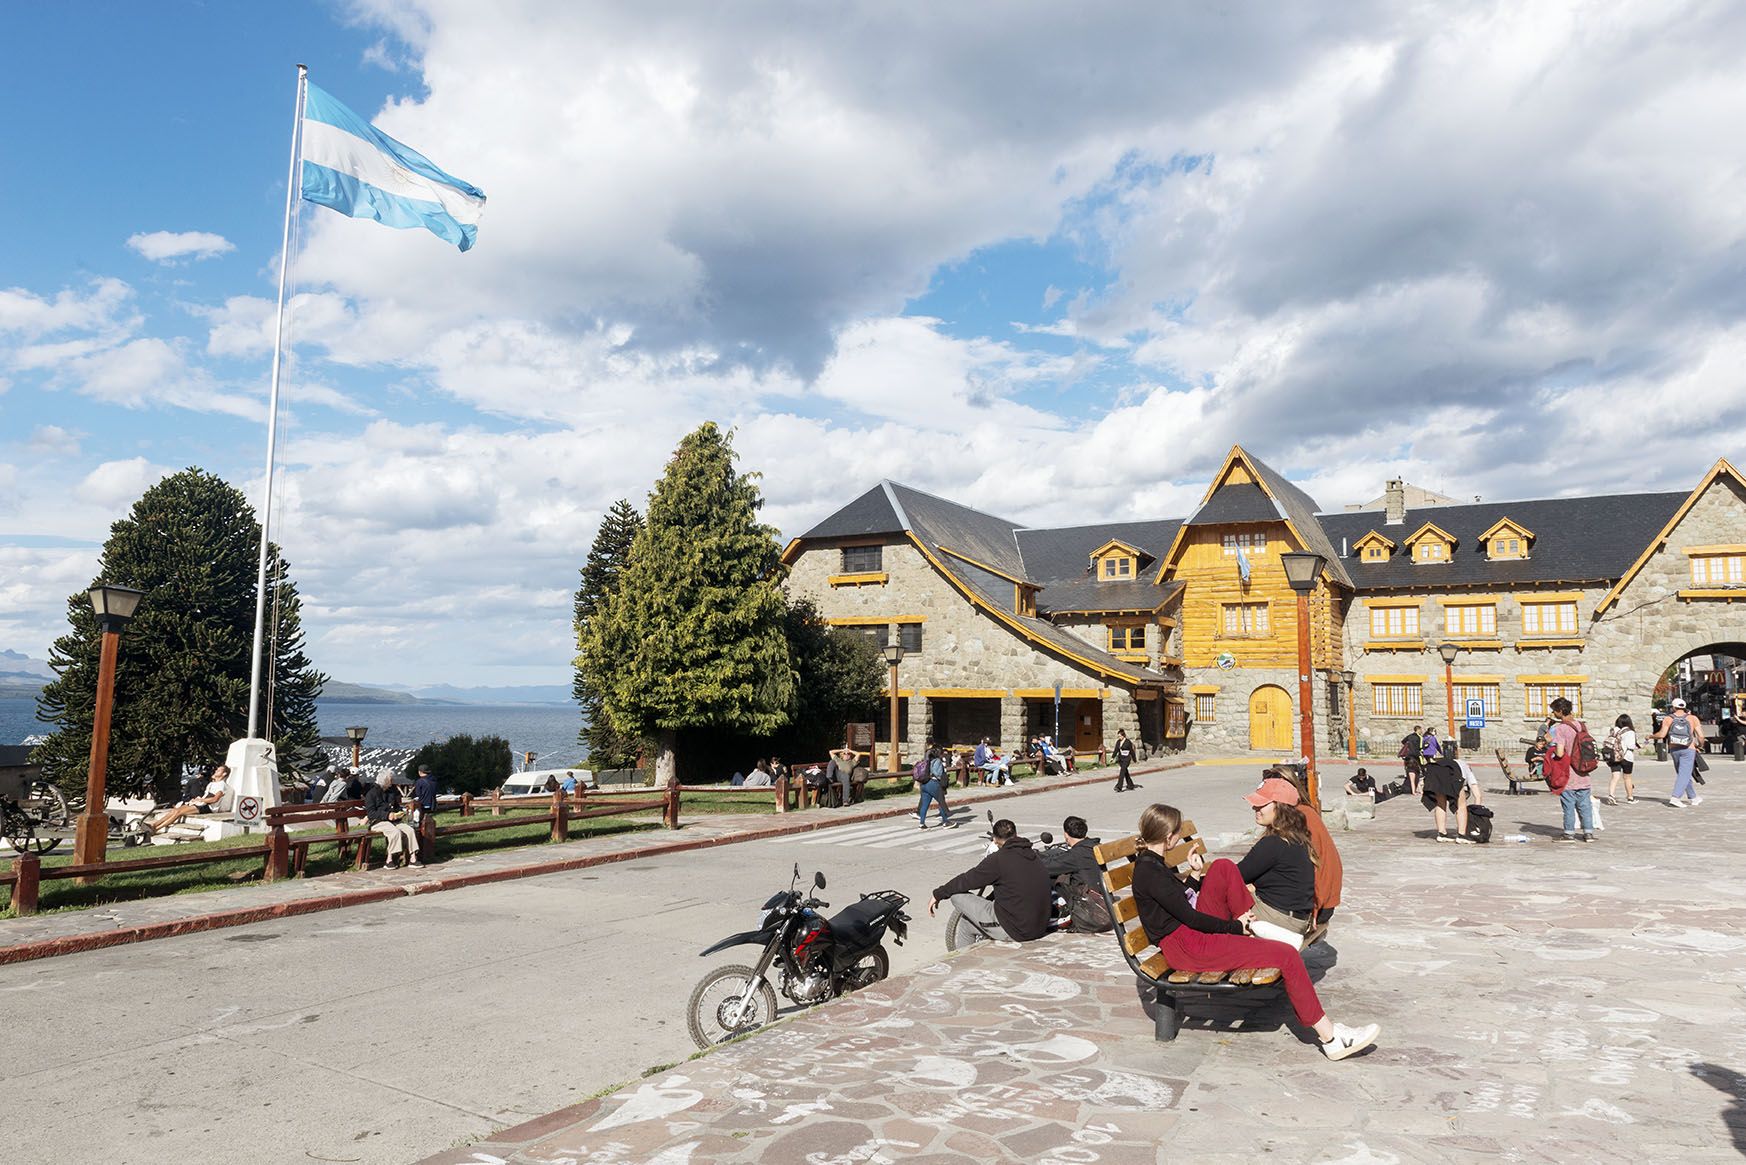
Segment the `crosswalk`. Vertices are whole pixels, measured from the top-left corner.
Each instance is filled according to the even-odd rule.
[[[980,854],[987,848],[986,817],[962,810],[952,814],[952,820],[959,823],[957,828],[939,827],[936,814],[931,814],[927,831],[920,830],[914,817],[909,815],[818,831],[789,841],[804,845],[846,846],[874,850],[905,850],[919,852],[972,855]],[[1047,830],[1059,836],[1059,824],[1017,823],[1019,832],[1036,842],[1041,832]]]

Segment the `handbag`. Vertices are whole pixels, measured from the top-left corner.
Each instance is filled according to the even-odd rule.
[[[1693,777],[1697,784],[1707,784],[1702,775],[1709,767],[1702,750],[1697,750],[1694,757]]]

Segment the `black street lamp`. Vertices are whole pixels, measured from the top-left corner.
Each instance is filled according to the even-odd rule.
[[[91,749],[88,771],[85,810],[77,824],[75,838],[75,861],[79,864],[100,864],[105,858],[108,824],[106,809],[106,774],[115,676],[120,633],[133,617],[145,592],[134,588],[100,582],[88,592],[101,634],[99,676],[96,690]]]
[[[353,748],[353,757],[352,766],[354,770],[358,769],[361,763],[361,745],[367,735],[368,730],[367,726],[350,726],[345,729],[345,734],[351,740]]]
[[[1445,664],[1446,696],[1448,731],[1447,739],[1454,740],[1456,735],[1455,722],[1455,705],[1453,691],[1452,664],[1462,648],[1458,645],[1447,641],[1438,646],[1437,651]]]

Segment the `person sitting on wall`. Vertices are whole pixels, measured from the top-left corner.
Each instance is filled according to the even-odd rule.
[[[146,823],[151,832],[160,832],[190,816],[225,811],[230,793],[228,781],[230,770],[227,765],[220,764],[215,769],[203,792],[198,796],[185,801]]]

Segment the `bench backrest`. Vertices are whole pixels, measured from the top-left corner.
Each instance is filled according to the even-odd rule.
[[[1137,903],[1131,889],[1139,843],[1136,835],[1097,845],[1094,850],[1111,916],[1126,961],[1137,974],[1153,979],[1159,979],[1169,972],[1168,961],[1144,930],[1139,920]]]
[[[363,801],[359,800],[293,805],[270,806],[264,813],[269,824],[286,824],[316,821],[330,821],[342,818],[359,816],[364,812]]]

